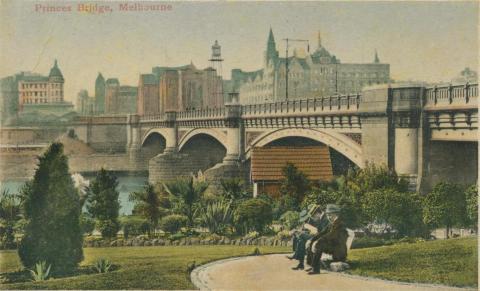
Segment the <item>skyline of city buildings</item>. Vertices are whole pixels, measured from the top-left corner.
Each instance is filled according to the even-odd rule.
[[[269,30],[262,68],[254,71],[245,71],[239,68],[231,70],[231,80],[224,80],[221,73],[222,58],[218,41],[212,45],[211,65],[204,69],[197,68],[193,63],[181,66],[154,66],[149,74],[140,74],[137,86],[120,84],[118,78],[105,79],[101,72],[96,76],[94,96],[90,96],[87,90],[80,90],[75,100],[76,110],[80,115],[121,114],[131,114],[148,115],[159,114],[169,111],[180,111],[204,108],[218,108],[224,105],[225,96],[231,92],[238,92],[241,104],[247,104],[282,101],[287,99],[286,86],[286,70],[288,65],[288,99],[300,99],[341,94],[358,93],[366,86],[394,82],[390,77],[390,64],[381,62],[376,50],[370,63],[341,63],[337,56],[329,52],[323,44],[319,33],[314,51],[310,53],[308,44],[306,53],[296,46],[285,59],[286,53],[280,55],[272,29]],[[74,105],[64,101],[64,89],[65,79],[56,60],[48,76],[30,72],[22,72],[1,79],[1,94],[0,111],[2,124],[9,118],[30,112],[52,113],[59,116],[72,110]],[[476,72],[467,67],[459,75],[452,78],[452,82],[475,82],[478,77]]]
[[[288,99],[310,98],[338,94],[359,93],[364,86],[388,83],[390,79],[390,64],[381,63],[377,53],[375,53],[372,63],[359,64],[355,63],[341,63],[339,59],[328,51],[322,44],[320,33],[318,33],[317,46],[316,50],[312,53],[303,54],[295,49],[292,56],[280,57],[272,29],[270,29],[264,59],[263,67],[259,70],[247,72],[240,69],[232,69],[232,80],[234,87],[239,93],[241,104],[247,104],[280,101]],[[307,40],[293,40],[288,41],[296,41],[307,42]],[[288,67],[288,79],[285,73]]]

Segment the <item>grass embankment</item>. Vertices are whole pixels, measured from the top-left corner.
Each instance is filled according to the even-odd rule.
[[[82,275],[74,277],[55,279],[44,282],[31,282],[0,285],[2,289],[194,289],[186,270],[188,264],[195,260],[197,265],[224,258],[251,254],[256,246],[177,246],[175,247],[129,247],[107,248],[84,248],[85,258],[81,266],[92,266],[94,261],[101,257],[110,260],[120,268],[110,273]],[[406,282],[431,283],[455,286],[477,286],[477,265],[478,255],[476,238],[466,238],[423,242],[410,244],[406,243],[389,246],[352,250],[348,258],[352,268],[349,272],[353,274]],[[1,251],[0,256],[0,273],[19,271],[21,267],[16,251]],[[291,251],[286,247],[259,247],[262,254],[286,251]]]
[[[127,247],[105,248],[84,248],[85,259],[81,266],[91,266],[99,258],[107,258],[115,265],[119,265],[118,269],[110,273],[81,275],[73,277],[54,279],[42,282],[29,282],[0,285],[0,289],[194,289],[187,272],[187,265],[193,261],[198,265],[212,261],[230,257],[248,255],[252,253],[256,246],[182,246],[169,247],[162,246],[158,247]],[[0,251],[0,273],[19,271],[22,267],[16,251]],[[283,252],[291,249],[286,247],[258,247],[262,254]]]
[[[406,243],[389,246],[352,250],[349,254],[348,258],[352,268],[349,272],[357,275],[375,277],[384,279],[408,282],[428,283],[441,284],[453,286],[478,286],[478,261],[477,238],[462,238],[458,239],[441,240],[407,244]]]

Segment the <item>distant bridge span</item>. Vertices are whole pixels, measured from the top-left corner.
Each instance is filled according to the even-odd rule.
[[[205,172],[215,178],[221,178],[228,173],[232,175],[249,159],[252,148],[265,146],[274,141],[289,137],[300,137],[310,139],[329,146],[361,168],[368,162],[387,165],[419,187],[426,183],[430,184],[447,175],[454,177],[464,175],[469,182],[475,182],[478,176],[476,168],[470,165],[472,160],[478,160],[476,152],[470,149],[478,144],[478,84],[461,84],[426,88],[414,85],[400,86],[389,86],[383,85],[367,88],[359,94],[343,95],[251,105],[241,105],[233,100],[221,108],[176,112],[147,116],[132,115],[113,118],[106,117],[79,119],[76,124],[78,133],[87,132],[82,138],[87,142],[99,142],[91,138],[96,134],[88,132],[105,129],[101,127],[122,124],[126,129],[125,147],[131,157],[131,162],[141,167],[148,164],[149,178],[152,182],[174,178],[165,168],[182,166],[186,174],[212,165],[211,169]],[[165,139],[165,147],[149,160],[142,156],[142,145],[155,132]],[[465,173],[444,173],[436,169],[443,165],[442,159],[454,163],[463,161],[469,165],[459,166]],[[197,167],[190,162],[193,152],[187,153],[186,145],[194,142],[200,144],[196,154],[218,152],[202,158]],[[465,145],[469,149],[457,150]],[[195,150],[193,145],[189,150]]]

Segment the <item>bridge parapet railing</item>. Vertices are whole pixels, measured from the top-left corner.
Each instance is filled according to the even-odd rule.
[[[224,118],[225,116],[225,108],[204,108],[206,109],[192,110],[185,111],[179,112],[177,112],[176,119],[179,120],[184,120],[205,119],[217,119]]]
[[[144,122],[161,121],[165,121],[166,119],[166,115],[162,113],[161,114],[157,114],[145,115],[140,118],[140,122]]]
[[[301,113],[312,114],[326,112],[324,113],[333,112],[357,112],[361,98],[361,94],[351,94],[349,95],[342,95],[305,99],[299,99],[268,103],[243,105],[241,110],[242,116],[261,115],[296,115]]]
[[[467,83],[460,85],[451,85],[437,86],[426,88],[425,99],[425,104],[426,109],[447,109],[449,108],[454,109],[456,108],[477,107],[478,97],[478,84],[471,84]]]

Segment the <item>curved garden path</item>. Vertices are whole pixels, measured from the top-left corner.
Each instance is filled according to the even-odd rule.
[[[321,275],[309,275],[304,271],[295,271],[290,269],[297,263],[287,259],[284,253],[280,255],[250,256],[251,257],[232,258],[213,262],[199,267],[194,270],[191,275],[192,282],[200,289],[205,290],[261,290],[371,290],[466,290],[457,288],[436,285],[418,284],[410,284],[363,277],[338,273],[322,271]]]

